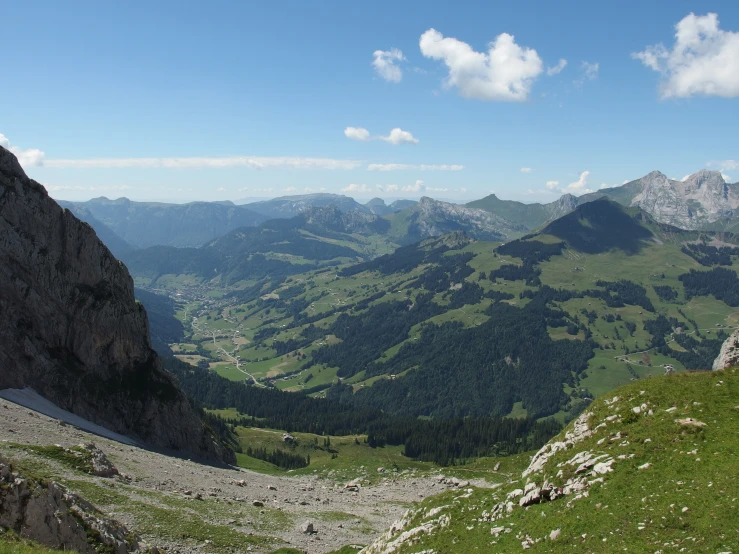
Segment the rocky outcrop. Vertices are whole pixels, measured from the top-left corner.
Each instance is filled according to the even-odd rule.
[[[505,240],[513,236],[519,236],[528,230],[525,226],[508,220],[500,216],[484,210],[440,201],[427,197],[422,197],[416,206],[410,208],[413,229],[409,229],[409,235],[417,235],[422,238],[439,236],[457,230],[465,231],[471,237],[481,240]]]
[[[302,213],[307,228],[316,227],[318,231],[329,231],[341,233],[353,233],[366,234],[381,233],[387,230],[389,223],[375,215],[354,211],[342,212],[338,207],[331,205],[326,207],[310,206]]]
[[[739,329],[737,329],[723,344],[720,352],[713,365],[713,370],[723,370],[735,366],[739,366]]]
[[[153,445],[213,459],[233,460],[233,453],[224,449],[206,430],[172,376],[164,370],[158,357],[151,347],[146,312],[135,300],[133,282],[125,266],[113,257],[91,228],[55,203],[40,184],[28,178],[12,154],[0,146],[0,314],[0,389],[30,387],[60,407],[111,430]]]
[[[725,183],[721,172],[704,170],[688,176],[683,182],[669,179],[659,171],[654,171],[638,180],[642,190],[631,200],[631,205],[640,207],[653,216],[657,221],[685,229],[702,229],[710,226],[718,221],[735,218],[739,207],[739,196],[734,189]]]
[[[56,482],[43,482],[26,478],[14,472],[7,460],[0,457],[0,526],[11,530],[17,534],[53,548],[74,551],[82,554],[102,552],[111,552],[116,554],[137,553],[145,551],[136,536],[119,523],[103,515],[89,503]]]

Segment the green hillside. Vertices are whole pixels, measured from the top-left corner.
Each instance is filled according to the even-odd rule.
[[[306,263],[306,271],[289,276],[276,288],[251,281],[235,281],[231,286],[192,284],[180,279],[163,283],[177,300],[177,313],[185,327],[185,339],[172,347],[181,360],[206,367],[229,379],[326,398],[359,409],[379,409],[392,416],[437,418],[514,416],[571,420],[595,397],[631,380],[664,374],[670,365],[674,371],[709,368],[728,330],[739,325],[739,299],[730,291],[739,290],[739,250],[732,235],[688,232],[656,223],[643,212],[602,200],[583,205],[537,234],[504,244],[476,241],[459,232],[405,247],[366,262],[315,269]]]
[[[618,388],[589,407],[578,420],[542,450],[551,457],[536,455],[538,471],[525,471],[506,486],[494,490],[469,488],[432,497],[413,510],[367,552],[373,554],[392,543],[396,552],[515,552],[525,548],[533,552],[735,552],[739,549],[738,516],[739,484],[735,478],[736,458],[739,448],[739,369],[716,372],[690,373],[642,380]]]

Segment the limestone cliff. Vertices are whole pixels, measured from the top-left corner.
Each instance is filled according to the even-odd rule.
[[[733,332],[733,333],[723,344],[720,352],[713,365],[713,370],[723,370],[735,366],[739,366],[739,328]]]
[[[212,459],[233,460],[233,454],[221,447],[206,430],[172,376],[165,371],[150,344],[148,322],[144,308],[135,301],[133,282],[125,266],[115,259],[89,226],[55,203],[41,185],[27,177],[12,154],[0,146],[0,314],[0,388],[30,387],[59,406],[114,431],[131,436],[154,446],[177,450]]]

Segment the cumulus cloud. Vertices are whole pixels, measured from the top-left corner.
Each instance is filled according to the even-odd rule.
[[[160,168],[183,169],[245,167],[253,169],[283,168],[294,169],[354,169],[362,165],[360,161],[323,158],[273,157],[257,157],[238,156],[234,157],[195,157],[173,158],[109,158],[87,159],[52,159],[44,161],[44,166],[63,169],[70,168],[82,169],[91,168]]]
[[[417,193],[424,192],[428,189],[422,180],[416,180],[414,184],[404,186],[402,189],[403,192],[410,192]]]
[[[390,82],[397,83],[402,80],[402,70],[397,63],[405,60],[402,51],[393,47],[390,51],[376,50],[373,54],[373,59],[372,64],[377,74],[385,80]]]
[[[519,170],[523,173],[530,173],[534,170],[532,168],[528,167],[523,167]]]
[[[576,195],[592,192],[587,186],[590,173],[589,171],[583,171],[580,175],[578,180],[569,184],[564,188],[564,192]]]
[[[558,63],[554,66],[547,67],[546,72],[548,76],[552,76],[560,73],[566,67],[567,63],[567,59],[560,59]]]
[[[725,182],[729,183],[732,181],[732,177],[731,176],[727,174],[722,172],[722,178],[723,178]]]
[[[347,127],[344,131],[345,136],[353,140],[363,141],[382,140],[394,145],[403,144],[415,144],[419,142],[419,140],[413,136],[413,134],[398,127],[392,129],[387,136],[371,136],[369,131],[364,128]]]
[[[647,67],[661,74],[660,94],[662,98],[676,97],[681,98],[699,95],[730,97],[739,96],[739,32],[724,31],[719,28],[718,15],[713,12],[701,17],[691,13],[676,24],[675,42],[671,50],[661,43],[647,46],[644,51],[632,53],[632,58],[639,60]]]
[[[395,145],[407,143],[415,144],[420,141],[414,137],[411,132],[402,130],[401,128],[393,128],[390,132],[388,136],[383,136],[379,137],[380,139]]]
[[[294,193],[298,192],[298,189],[296,187],[292,186],[291,187],[287,187],[283,189],[283,192],[290,193]]]
[[[494,41],[489,44],[487,52],[477,52],[468,44],[455,38],[445,37],[439,32],[432,28],[423,33],[420,38],[420,50],[425,57],[442,61],[447,67],[449,72],[443,84],[447,88],[456,87],[462,97],[491,101],[523,101],[527,99],[534,81],[543,71],[543,63],[535,49],[518,46],[512,35],[505,33],[498,35]]]
[[[399,192],[397,191],[401,188],[397,185],[377,185],[377,189],[382,192]]]
[[[560,186],[560,182],[555,180],[550,180],[545,183],[546,191],[549,192],[555,192],[561,194],[568,194],[579,195],[593,192],[588,186],[588,180],[590,173],[589,171],[582,171],[578,180],[565,186]]]
[[[350,139],[360,141],[366,141],[370,140],[370,134],[368,130],[364,128],[346,127],[344,131],[345,136]]]
[[[349,184],[348,186],[341,189],[341,192],[356,193],[372,193],[373,189],[365,184]]]
[[[374,163],[367,166],[367,170],[372,171],[384,171],[407,170],[436,171],[460,171],[464,169],[464,166],[455,164],[449,165],[444,164],[440,165],[412,164],[399,164],[397,163],[381,164]]]
[[[14,154],[23,168],[35,166],[40,166],[44,165],[45,152],[34,148],[27,149],[23,149],[16,146],[12,146],[9,139],[5,135],[0,133],[0,146],[4,147]]]

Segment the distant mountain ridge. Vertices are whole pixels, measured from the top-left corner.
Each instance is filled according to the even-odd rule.
[[[670,179],[658,171],[653,171],[641,178],[628,182],[621,186],[606,188],[577,197],[567,194],[548,204],[530,204],[500,199],[494,194],[466,204],[467,207],[481,209],[523,225],[532,231],[570,212],[580,205],[605,197],[627,207],[639,207],[651,215],[657,222],[672,225],[686,230],[739,231],[739,183],[727,184],[720,172],[703,169],[680,181]]]
[[[83,202],[59,201],[60,206],[67,208],[80,218],[95,227],[98,223],[102,224],[122,240],[137,248],[144,248],[156,245],[163,245],[179,247],[192,247],[200,246],[236,228],[247,226],[256,226],[268,218],[249,209],[245,206],[237,206],[230,202],[194,202],[186,204],[171,204],[147,202],[137,202],[124,198],[113,200],[103,197]]]

